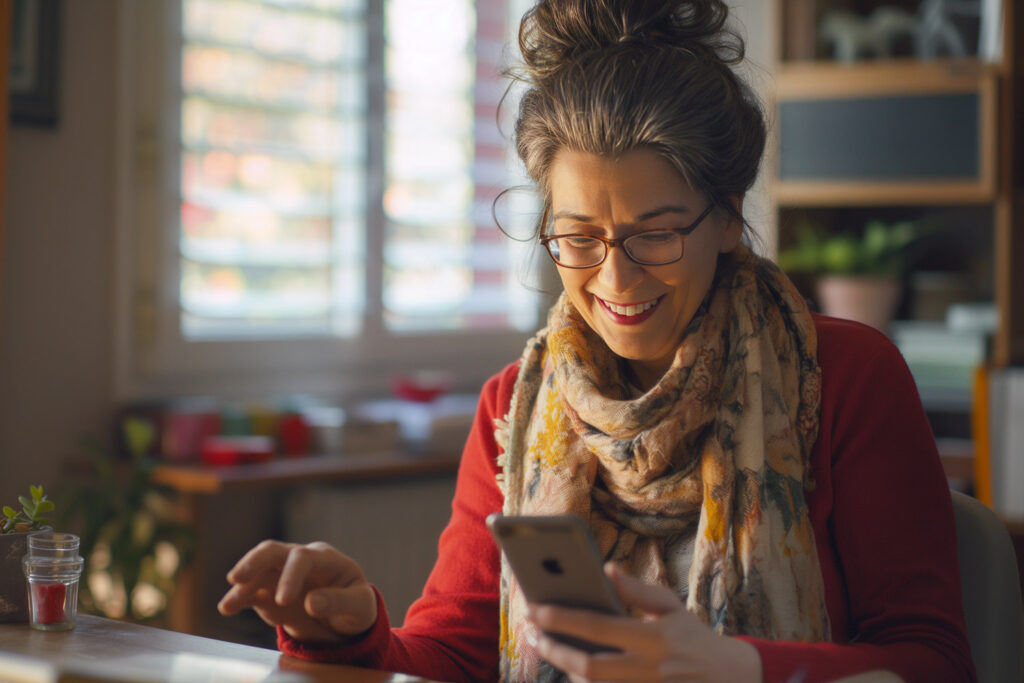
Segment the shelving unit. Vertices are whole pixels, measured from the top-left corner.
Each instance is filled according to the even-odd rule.
[[[986,359],[992,367],[1024,366],[1024,8],[1011,0],[1001,2],[1001,55],[990,62],[975,57],[916,60],[909,38],[891,57],[837,62],[817,34],[826,12],[848,11],[865,18],[882,6],[916,13],[921,0],[774,0],[775,76],[770,108],[777,136],[770,150],[770,191],[778,250],[792,246],[803,223],[810,222],[830,232],[855,232],[872,219],[892,222],[912,220],[938,229],[930,235],[924,257],[903,277],[904,293],[895,317],[902,320],[919,318],[923,308],[911,285],[924,283],[933,271],[959,281],[966,299],[993,302],[999,319]],[[972,393],[968,387],[953,393],[933,392],[922,386],[922,398],[937,436],[951,484],[973,493]],[[793,280],[814,301],[813,278],[796,275]]]
[[[771,107],[779,137],[772,159],[771,197],[777,222],[778,248],[790,245],[797,225],[806,218],[835,231],[864,224],[868,219],[895,220],[913,219],[956,226],[933,256],[946,269],[958,258],[976,297],[994,300],[1000,320],[992,344],[990,362],[998,366],[1024,364],[1024,135],[1017,129],[1024,125],[1024,66],[1023,11],[1007,0],[1002,3],[1002,57],[996,63],[973,58],[921,61],[908,56],[848,63],[832,61],[815,35],[825,6],[866,15],[881,6],[897,6],[913,12],[919,3],[913,0],[775,0],[777,68]],[[906,296],[897,317],[908,317],[910,308]],[[881,117],[886,125],[870,125]]]

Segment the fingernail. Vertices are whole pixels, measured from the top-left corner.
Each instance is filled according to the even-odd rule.
[[[313,611],[318,614],[324,612],[327,608],[327,600],[325,596],[317,594],[311,597],[310,602],[310,606]]]

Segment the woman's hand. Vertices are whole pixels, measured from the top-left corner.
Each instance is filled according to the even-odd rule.
[[[642,583],[609,564],[604,568],[623,603],[645,613],[642,619],[597,614],[593,611],[564,608],[547,605],[531,605],[529,615],[539,629],[567,634],[620,649],[620,653],[588,653],[558,642],[542,634],[538,643],[539,654],[575,681],[760,681],[762,677],[761,660],[755,648],[744,641],[718,635],[686,610],[685,606],[670,589]]]
[[[334,641],[361,634],[372,627],[378,617],[376,596],[357,563],[329,545],[319,542],[303,545],[268,541],[262,542],[246,553],[227,574],[227,580],[232,586],[217,605],[220,613],[228,617],[250,606],[270,626],[281,625],[290,637],[308,641]]]

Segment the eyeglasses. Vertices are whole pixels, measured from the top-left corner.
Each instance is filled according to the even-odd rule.
[[[610,247],[621,246],[632,261],[642,265],[666,265],[680,260],[684,252],[684,237],[694,231],[711,211],[714,205],[709,205],[689,226],[666,230],[655,230],[637,233],[624,238],[610,239],[598,236],[582,234],[550,235],[541,237],[540,241],[555,262],[562,267],[580,269],[595,267],[603,263]]]

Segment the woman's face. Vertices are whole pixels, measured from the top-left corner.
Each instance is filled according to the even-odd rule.
[[[621,245],[610,248],[602,265],[584,269],[557,268],[566,291],[577,310],[614,353],[628,360],[643,388],[652,387],[670,366],[683,333],[710,287],[719,253],[731,251],[738,245],[743,224],[723,211],[712,211],[685,239],[683,259],[661,266],[644,266],[630,260]],[[582,233],[620,239],[638,232],[687,227],[706,209],[709,200],[691,188],[668,162],[650,149],[636,149],[615,160],[591,154],[563,149],[556,154],[550,169],[549,180],[554,234]]]

